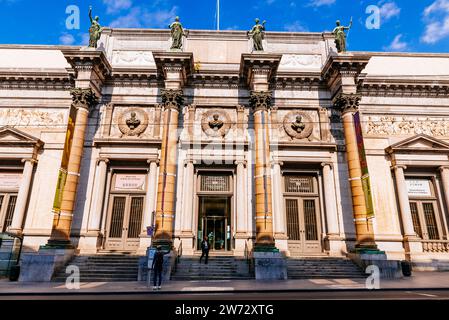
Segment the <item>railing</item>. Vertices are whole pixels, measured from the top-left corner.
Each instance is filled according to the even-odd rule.
[[[17,277],[18,275],[19,262],[22,249],[23,242],[23,238],[19,236],[9,233],[0,233],[0,276],[10,277],[10,279],[13,275],[13,273],[18,273],[13,276]]]
[[[427,253],[449,253],[449,240],[423,240],[422,243],[423,247],[423,251]]]
[[[248,265],[249,274],[250,273],[252,273],[253,263],[252,255],[252,251],[249,246],[249,242],[247,239],[245,242],[245,251],[244,253],[246,261]]]

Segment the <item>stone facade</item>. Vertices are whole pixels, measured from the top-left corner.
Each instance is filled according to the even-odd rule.
[[[215,253],[227,251],[238,257],[257,245],[272,245],[289,256],[343,256],[357,248],[379,248],[392,260],[409,259],[422,268],[442,268],[449,263],[448,219],[449,215],[449,80],[449,56],[444,54],[358,53],[337,54],[331,34],[311,33],[267,33],[264,53],[254,53],[244,31],[191,31],[184,44],[184,52],[170,52],[169,32],[160,30],[105,29],[97,50],[74,47],[37,46],[0,46],[0,225],[3,230],[23,234],[25,251],[36,251],[50,239],[62,241],[65,233],[77,251],[92,254],[102,251],[130,251],[144,254],[151,241],[146,229],[155,224],[155,240],[171,242],[186,255],[196,254],[203,234],[211,235]],[[58,170],[63,156],[70,110],[77,102],[72,99],[74,88],[89,90],[99,99],[95,104],[79,107],[75,130],[85,129],[70,160],[79,157],[79,172],[68,172],[74,177],[62,200],[67,208],[64,214],[52,212],[58,181]],[[359,152],[360,136],[364,138],[366,160]],[[15,207],[8,212],[10,198],[15,198]],[[78,115],[85,109],[85,120]]]

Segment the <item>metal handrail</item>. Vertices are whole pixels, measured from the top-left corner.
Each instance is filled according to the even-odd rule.
[[[250,274],[252,270],[252,249],[251,251],[249,247],[248,238],[245,242],[245,249],[244,254],[246,261],[248,265],[249,271]]]
[[[4,259],[9,261],[8,262],[6,270],[5,268],[6,273],[5,274],[6,276],[10,276],[11,268],[13,267],[17,267],[19,264],[21,254],[23,246],[23,237],[19,236],[19,235],[7,232],[2,232],[4,233],[0,233],[0,252],[3,246],[4,248],[6,243],[11,243],[10,248],[8,259]],[[18,250],[15,250],[15,243],[17,239],[19,241],[19,245]],[[4,238],[6,235],[7,239]]]

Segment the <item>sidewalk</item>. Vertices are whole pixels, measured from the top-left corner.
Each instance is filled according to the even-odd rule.
[[[80,283],[80,290],[70,290],[66,288],[64,283],[26,283],[10,282],[5,279],[0,279],[0,295],[27,294],[71,294],[102,293],[112,294],[143,293],[155,294],[184,293],[243,292],[258,292],[319,291],[342,290],[365,290],[365,279],[320,279],[298,280],[274,281],[240,280],[238,281],[173,281],[166,283],[161,291],[152,291],[151,286],[149,289],[144,282],[120,282]],[[397,290],[406,289],[411,290],[434,289],[449,289],[449,272],[415,272],[412,277],[394,280],[381,280],[380,285],[381,289],[390,290]]]

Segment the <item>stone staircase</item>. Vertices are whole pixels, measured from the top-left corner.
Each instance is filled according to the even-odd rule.
[[[124,254],[98,254],[90,256],[81,255],[77,256],[67,265],[75,265],[79,267],[80,271],[80,282],[109,282],[132,281],[137,281],[138,275],[138,270],[139,256]],[[68,275],[65,272],[65,268],[54,276],[53,281],[61,282],[65,282]]]
[[[360,268],[349,259],[345,258],[339,258],[319,257],[313,258],[309,257],[305,258],[291,258],[287,259],[288,273],[288,279],[324,279],[359,278],[365,278],[367,277]]]
[[[254,279],[254,274],[250,271],[246,260],[242,258],[236,258],[232,256],[218,256],[210,257],[207,265],[204,264],[204,258],[201,265],[199,262],[199,257],[195,256],[193,257],[182,257],[177,266],[175,272],[172,273],[172,280],[194,281],[215,280],[243,280]]]

